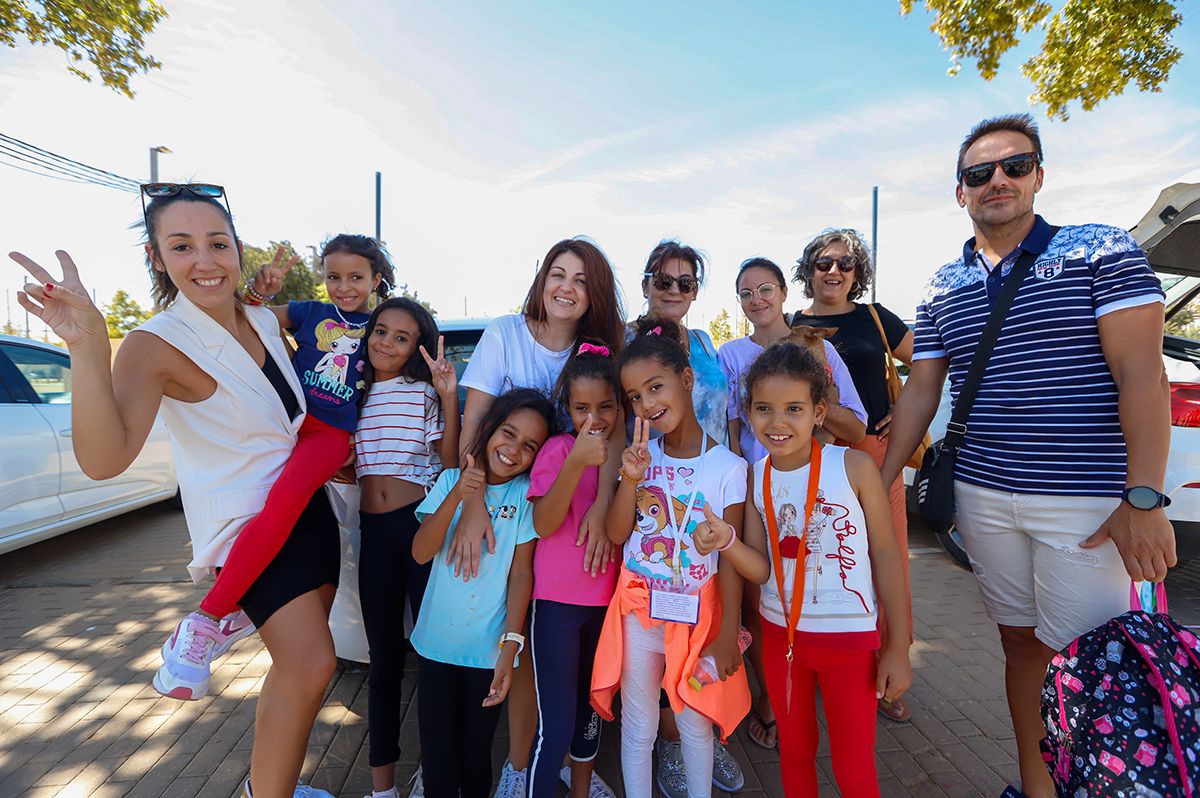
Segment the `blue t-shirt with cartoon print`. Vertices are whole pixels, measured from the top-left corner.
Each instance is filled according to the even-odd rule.
[[[364,337],[368,314],[341,311],[331,304],[317,301],[290,301],[288,305],[288,330],[299,345],[292,362],[306,396],[308,413],[331,426],[354,433],[358,423],[359,401],[364,384],[363,372],[366,349]]]

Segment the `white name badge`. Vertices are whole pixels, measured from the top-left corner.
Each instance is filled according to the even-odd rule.
[[[686,594],[657,590],[651,590],[649,616],[656,620],[684,623],[693,625],[698,623],[699,618],[700,598],[699,594]]]

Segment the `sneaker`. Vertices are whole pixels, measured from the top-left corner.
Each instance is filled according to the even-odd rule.
[[[494,794],[494,798],[524,798],[527,791],[527,770],[516,770],[512,767],[511,762],[506,760],[502,770],[497,788]]]
[[[162,655],[164,662],[155,675],[153,681],[154,689],[161,695],[181,700],[198,700],[206,695],[210,677],[210,666],[215,646],[220,636],[217,622],[197,612],[193,612],[183,619],[162,647]]]
[[[739,762],[718,739],[714,736],[713,785],[726,792],[736,792],[743,788],[745,781],[744,776]]]
[[[616,798],[615,793],[607,783],[593,771],[591,777],[588,794],[589,798]],[[571,786],[572,771],[570,765],[563,767],[560,772],[560,778],[569,790]]]
[[[335,796],[329,792],[322,789],[303,784],[298,782],[293,794],[293,798],[335,798]]]
[[[408,794],[408,798],[424,798],[424,791],[422,767],[419,765],[409,782],[412,786]]]
[[[659,790],[665,798],[687,798],[688,792],[680,741],[669,741],[659,737],[656,742],[655,750],[657,765],[657,772],[656,783]]]
[[[238,609],[233,613],[224,617],[217,623],[219,635],[213,650],[212,659],[214,660],[222,656],[237,642],[255,632],[255,626],[242,610]]]

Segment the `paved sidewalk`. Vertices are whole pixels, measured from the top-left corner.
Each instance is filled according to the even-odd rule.
[[[156,506],[0,557],[0,796],[154,796],[227,798],[235,793],[248,768],[255,698],[270,661],[256,636],[239,643],[214,669],[212,698],[186,704],[158,697],[150,686],[162,642],[177,620],[201,597],[183,571],[190,551],[181,514]],[[972,577],[935,548],[928,534],[913,534],[912,572],[915,613],[913,724],[895,725],[881,720],[877,747],[882,794],[889,797],[998,796],[1015,772],[1015,751],[1003,694],[1003,665],[994,626],[985,618]],[[309,743],[303,778],[344,798],[357,798],[371,791],[366,756],[366,684],[363,671],[337,672]],[[740,730],[730,745],[747,770],[743,797],[782,796],[776,754],[756,748]],[[1200,623],[1200,565],[1171,578],[1173,612],[1185,623]],[[416,768],[418,738],[412,694],[415,678],[406,678],[400,783]],[[616,729],[606,728],[598,770],[616,788],[620,785]],[[818,762],[824,783],[822,795],[834,796],[827,748],[822,748]],[[499,737],[492,758],[502,762],[507,739]]]

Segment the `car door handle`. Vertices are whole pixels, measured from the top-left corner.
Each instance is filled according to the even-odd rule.
[[[72,428],[68,427],[59,431],[59,436],[68,438],[72,436]]]

